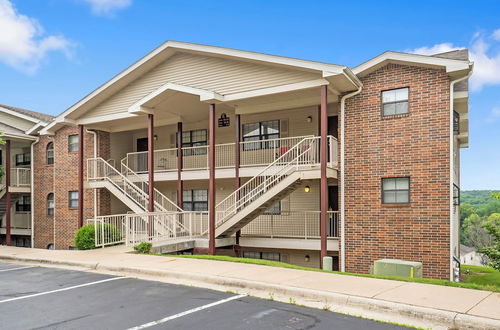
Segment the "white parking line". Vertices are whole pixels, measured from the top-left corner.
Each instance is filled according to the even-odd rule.
[[[34,294],[17,297],[3,300],[0,300],[0,304],[3,303],[19,300],[35,297],[49,294],[59,292],[66,291],[74,289],[93,285],[111,281],[118,280],[126,278],[127,277],[113,277],[115,278],[110,278],[103,280],[87,283],[69,287],[60,289],[43,292]]]
[[[24,267],[19,267],[7,269],[4,269],[0,270],[0,272],[5,272],[24,269],[31,268],[35,268],[32,266],[26,266]]]
[[[159,320],[150,322],[148,323],[127,329],[128,330],[138,330],[147,328],[161,324],[172,320],[178,318],[185,316],[189,314],[197,312],[218,305],[234,300],[247,296],[242,294],[242,295],[233,296],[225,299],[221,300],[205,305],[185,311],[174,315],[169,316]]]

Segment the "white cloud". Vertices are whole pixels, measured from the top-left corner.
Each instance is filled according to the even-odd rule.
[[[9,0],[0,0],[0,31],[9,31],[0,33],[0,61],[15,68],[28,73],[35,73],[46,56],[48,52],[55,51],[61,51],[68,57],[71,55],[72,43],[62,36],[52,35],[43,37],[44,32],[42,26],[34,19],[18,13],[12,4]]]
[[[119,10],[124,9],[131,5],[132,0],[82,0],[87,3],[90,4],[92,12],[96,15],[101,15],[105,16],[112,15],[115,11]]]
[[[492,38],[497,41],[500,41],[500,29],[495,30],[492,34]]]
[[[487,85],[495,85],[500,84],[500,52],[496,46],[495,51],[491,51],[492,46],[500,45],[500,28],[491,35],[491,38],[485,38],[482,33],[477,33],[472,40],[469,46],[470,59],[474,62],[474,71],[470,80],[471,90],[476,91]],[[463,46],[457,46],[450,43],[442,43],[427,47],[422,47],[411,50],[407,52],[426,55],[430,55],[459,49],[467,48]]]
[[[491,110],[489,115],[486,119],[486,122],[491,123],[493,123],[499,120],[500,118],[500,106],[496,106],[498,107],[495,107]]]

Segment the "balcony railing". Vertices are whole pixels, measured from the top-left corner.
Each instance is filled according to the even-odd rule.
[[[320,211],[292,211],[290,212],[283,212],[280,214],[264,214],[259,216],[243,228],[241,232],[241,236],[276,238],[289,238],[312,239],[318,239],[320,236]],[[332,238],[339,238],[340,223],[338,211],[328,211],[327,230],[327,237]]]
[[[239,143],[240,153],[240,167],[262,166],[266,166],[274,161],[281,156],[306,137],[312,137],[312,135],[305,136],[253,141],[243,141]],[[182,148],[183,164],[183,170],[205,170],[209,168],[208,159],[208,146],[202,146],[186,147]],[[177,148],[155,150],[154,155],[154,168],[155,172],[160,172],[177,171]],[[216,168],[232,168],[235,164],[235,143],[216,144],[215,154],[216,158],[215,162]],[[143,173],[147,172],[147,151],[145,152],[136,152],[128,153],[124,161],[126,165],[133,171],[139,173]],[[338,146],[337,139],[329,135],[328,140],[329,145],[328,150],[329,155],[328,166],[332,168],[336,168],[338,164]]]
[[[11,168],[11,179],[10,186],[15,187],[29,187],[31,184],[31,169],[29,168]]]

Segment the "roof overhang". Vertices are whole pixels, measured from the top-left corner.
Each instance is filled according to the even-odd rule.
[[[167,41],[139,60],[104,84],[99,87],[58,116],[51,124],[41,130],[41,134],[52,134],[61,127],[68,124],[77,124],[76,119],[82,114],[96,106],[101,102],[140,76],[176,53],[180,52],[236,59],[249,62],[258,63],[311,72],[320,72],[322,77],[330,84],[330,88],[340,94],[345,92],[358,89],[361,83],[354,73],[344,66],[259,53],[212,46],[172,41]],[[211,91],[201,91],[185,90],[191,88],[186,86],[177,86],[172,85],[164,86],[165,90],[179,88],[184,89],[183,93],[200,94],[200,101],[210,103],[222,102],[223,96]],[[130,114],[146,113],[147,109],[136,109]],[[159,94],[165,91],[154,91]]]
[[[396,64],[409,65],[432,68],[444,68],[452,80],[455,79],[466,76],[472,69],[473,63],[469,61],[449,59],[423,55],[389,51],[369,60],[354,68],[353,71],[358,77],[363,77],[388,64]]]

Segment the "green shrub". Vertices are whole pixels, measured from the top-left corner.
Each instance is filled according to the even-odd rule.
[[[150,253],[150,252],[152,248],[152,244],[147,242],[142,242],[134,246],[134,250],[138,253],[142,254],[146,254]]]
[[[80,250],[96,249],[95,240],[95,229],[94,225],[85,225],[78,230],[75,235],[75,247]],[[104,228],[105,243],[109,245],[109,243],[121,241],[122,237],[121,231],[114,225],[104,224]]]
[[[76,232],[75,237],[74,244],[75,242],[75,247],[79,250],[83,250],[94,249],[96,248],[95,243],[95,234],[94,225],[87,225],[83,226]]]

